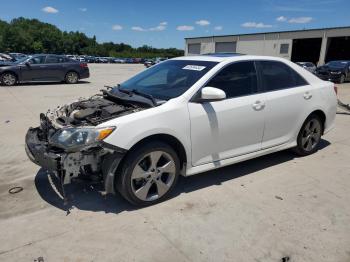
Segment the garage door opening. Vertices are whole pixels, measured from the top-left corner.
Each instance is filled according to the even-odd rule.
[[[322,41],[322,38],[308,38],[306,39],[293,39],[292,52],[291,60],[294,62],[312,62],[317,65],[319,59]]]
[[[350,37],[330,37],[332,38],[328,38],[327,47],[328,45],[325,62],[328,62],[334,60],[350,60]]]
[[[217,53],[228,52],[232,52],[232,53],[236,52],[236,42],[216,42],[215,45],[215,52]]]

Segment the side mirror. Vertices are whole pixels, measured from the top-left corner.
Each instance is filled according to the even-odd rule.
[[[24,63],[27,67],[30,67],[31,65],[31,63],[27,61]]]
[[[213,87],[205,87],[201,89],[201,93],[200,100],[203,102],[207,102],[218,101],[226,99],[226,94],[223,90]]]

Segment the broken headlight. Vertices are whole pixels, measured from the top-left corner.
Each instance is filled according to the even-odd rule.
[[[106,127],[102,128],[90,127],[83,127],[79,128],[65,128],[61,129],[54,134],[48,141],[53,145],[62,148],[68,151],[78,151],[88,146],[92,146],[96,144],[104,139],[112,133],[115,127]]]

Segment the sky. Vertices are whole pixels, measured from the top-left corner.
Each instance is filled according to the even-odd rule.
[[[62,30],[71,31],[80,31],[90,36],[96,35],[98,42],[123,42],[136,47],[144,45],[148,45],[159,48],[165,48],[174,47],[183,49],[185,44],[184,37],[191,37],[263,32],[344,26],[350,26],[350,0],[242,0],[238,1],[220,0],[211,1],[205,0],[119,0],[16,0],[7,1],[1,0],[0,19],[8,22],[17,17],[34,18],[53,24]]]

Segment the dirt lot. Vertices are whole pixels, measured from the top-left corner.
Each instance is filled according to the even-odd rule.
[[[77,98],[94,94],[105,85],[117,84],[143,69],[143,65],[90,65],[92,77],[76,85],[55,84],[23,85],[12,88],[0,87],[0,261],[32,261],[41,257],[46,261],[262,261],[282,261],[282,257],[289,257],[291,261],[350,261],[350,115],[341,110],[337,115],[335,130],[324,137],[321,150],[310,157],[298,158],[288,151],[278,153],[188,178],[181,178],[175,192],[170,200],[149,208],[135,209],[118,196],[103,196],[98,185],[83,184],[70,187],[73,208],[68,215],[61,200],[55,192],[46,173],[27,159],[24,150],[24,136],[28,127],[38,125],[39,113]],[[341,99],[350,104],[350,84],[344,84],[339,89]],[[21,186],[25,189],[17,194],[9,194],[8,190],[14,186]]]

